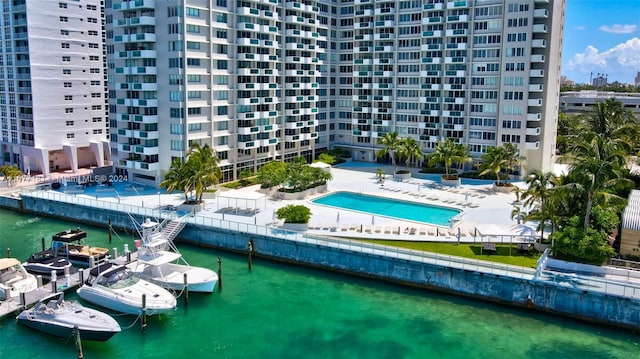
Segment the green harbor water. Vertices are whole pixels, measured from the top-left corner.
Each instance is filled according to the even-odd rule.
[[[545,314],[495,305],[423,290],[412,289],[254,258],[252,271],[248,270],[246,257],[215,250],[179,245],[184,257],[193,265],[209,267],[217,271],[217,257],[222,257],[223,287],[210,295],[192,293],[187,308],[179,297],[177,310],[168,314],[150,318],[146,332],[140,331],[140,323],[132,316],[115,316],[124,330],[105,343],[83,342],[84,358],[409,358],[636,358],[640,356],[640,336],[628,331],[607,328]],[[133,239],[120,232],[109,245],[106,229],[0,210],[0,246],[5,256],[6,248],[11,248],[11,255],[22,260],[42,246],[40,238],[45,237],[48,245],[52,234],[68,228],[79,226],[88,231],[87,243],[122,250],[124,242],[133,248]],[[77,358],[74,340],[55,338],[17,325],[12,316],[0,321],[0,358]],[[74,293],[66,296],[77,300]]]

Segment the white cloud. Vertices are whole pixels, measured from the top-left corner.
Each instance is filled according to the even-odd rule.
[[[581,53],[575,54],[566,64],[567,70],[580,72],[584,74],[599,72],[610,74],[620,74],[635,71],[640,68],[640,38],[635,37],[617,45],[610,49],[604,51],[600,51],[595,47],[590,45]]]
[[[611,26],[605,25],[599,27],[599,30],[605,32],[609,33],[624,34],[630,34],[635,32],[636,30],[636,26],[635,24],[631,25],[615,24]]]

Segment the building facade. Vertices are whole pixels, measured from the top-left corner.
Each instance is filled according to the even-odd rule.
[[[112,156],[116,166],[133,180],[158,184],[174,160],[183,158],[192,144],[211,145],[218,153],[224,181],[236,178],[241,170],[256,170],[266,162],[302,156],[311,159],[325,148],[340,147],[349,150],[356,161],[377,161],[378,139],[391,132],[416,139],[426,154],[446,137],[468,146],[475,157],[481,156],[490,147],[513,142],[528,159],[528,168],[549,170],[553,167],[560,81],[560,67],[565,1],[533,0],[356,0],[352,1],[222,0],[106,0],[106,15]]]
[[[599,102],[603,102],[609,99],[613,98],[622,103],[624,108],[636,114],[640,122],[640,93],[629,93],[591,90],[585,90],[581,91],[573,91],[560,93],[560,111],[570,114],[577,114],[589,112],[593,112],[595,109],[595,104]]]
[[[26,173],[41,173],[47,176],[51,171],[71,169],[74,173],[81,167],[102,166],[110,163],[108,115],[106,77],[106,58],[104,44],[104,8],[100,0],[70,0],[50,1],[13,0],[2,2],[0,13],[0,74],[0,145],[1,149],[0,164],[16,165]]]

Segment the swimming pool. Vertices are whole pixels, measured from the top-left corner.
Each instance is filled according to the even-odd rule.
[[[81,185],[75,182],[65,182],[53,189],[62,193],[73,194],[85,194],[94,197],[119,197],[134,196],[157,195],[159,192],[163,194],[167,192],[164,188],[160,189],[135,183],[122,182],[115,182],[108,185],[93,183],[89,185]]]
[[[457,209],[414,202],[391,199],[383,197],[361,194],[350,192],[340,191],[312,200],[312,203],[317,204],[390,217],[405,220],[413,221],[442,226],[448,226],[452,218],[460,214],[462,211]]]

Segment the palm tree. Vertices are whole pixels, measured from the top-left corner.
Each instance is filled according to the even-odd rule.
[[[479,167],[481,171],[480,175],[484,175],[488,173],[493,172],[496,176],[496,186],[500,186],[500,172],[509,165],[508,164],[507,160],[504,147],[489,147],[486,153],[482,155],[480,159],[481,161]]]
[[[572,184],[574,188],[582,191],[586,194],[587,204],[584,218],[583,229],[586,234],[590,221],[591,210],[595,200],[601,199],[605,202],[613,198],[620,200],[620,197],[609,191],[616,186],[625,182],[629,184],[630,180],[625,178],[626,153],[620,139],[608,139],[604,136],[588,133],[580,137],[580,141],[571,149],[569,156],[572,160],[570,170],[579,179],[577,183]]]
[[[190,171],[188,165],[184,162],[179,159],[175,159],[172,164],[168,171],[165,175],[164,179],[159,185],[164,188],[170,193],[175,190],[180,190],[184,191],[185,201],[188,201],[188,195],[192,188],[189,188],[187,179],[190,175]]]
[[[588,129],[609,139],[621,139],[620,144],[628,151],[637,145],[637,136],[640,131],[640,127],[635,116],[631,111],[627,110],[621,102],[613,98],[609,98],[603,102],[599,102],[595,104],[594,113],[587,117],[587,123]]]
[[[451,178],[450,169],[453,163],[468,162],[471,158],[468,153],[468,149],[463,145],[455,143],[451,138],[447,138],[435,147],[435,151],[427,155],[429,165],[431,166],[437,164],[443,164],[445,168],[445,178]]]
[[[413,158],[418,162],[419,162],[424,158],[424,154],[416,140],[410,137],[400,140],[397,151],[398,157],[405,159],[405,167],[408,169],[409,164]]]
[[[199,144],[194,144],[189,151],[187,163],[193,166],[194,173],[193,176],[193,188],[195,192],[196,201],[201,202],[204,191],[207,187],[218,183],[222,177],[218,164],[220,160],[216,155],[214,150],[207,144],[201,147]]]
[[[523,170],[526,169],[525,163],[526,161],[526,157],[519,154],[519,150],[515,144],[509,143],[505,143],[501,146],[504,148],[505,153],[504,153],[507,164],[506,163],[506,168],[509,176],[516,167],[520,166]],[[507,176],[507,183],[509,179]]]
[[[536,213],[539,218],[540,222],[539,230],[541,231],[541,241],[542,243],[545,226],[548,200],[556,183],[554,174],[550,172],[543,173],[541,170],[535,170],[527,177],[526,182],[528,186],[527,190],[523,194],[524,202],[524,206],[530,208],[536,208]]]
[[[378,144],[384,146],[384,147],[376,152],[377,157],[383,157],[389,155],[391,159],[392,163],[394,167],[394,175],[397,170],[395,159],[395,155],[397,151],[401,141],[399,137],[397,132],[393,132],[391,133],[387,133],[379,139]]]

